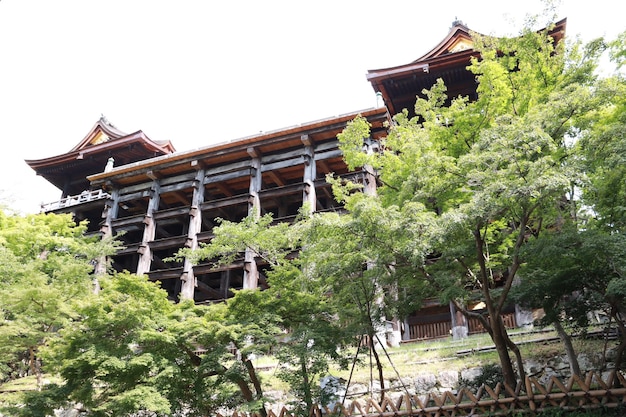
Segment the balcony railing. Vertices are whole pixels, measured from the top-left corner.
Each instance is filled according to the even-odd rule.
[[[78,195],[68,196],[60,200],[54,202],[42,204],[41,209],[42,212],[48,212],[57,210],[89,202],[111,198],[110,194],[105,192],[101,190],[97,190],[93,191],[85,191]]]

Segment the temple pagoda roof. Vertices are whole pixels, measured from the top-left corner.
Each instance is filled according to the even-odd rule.
[[[174,153],[175,149],[170,141],[154,141],[147,137],[141,130],[128,134],[119,130],[102,116],[80,142],[69,151],[63,154],[42,159],[25,161],[37,174],[43,177],[66,194],[76,194],[88,189],[89,183],[86,179],[87,176],[103,171],[109,158],[113,158],[116,165],[123,165],[154,157]]]
[[[460,21],[456,20],[443,40],[428,52],[410,63],[393,67],[369,70],[366,76],[375,91],[381,93],[390,114],[396,114],[407,108],[412,115],[417,94],[421,94],[422,90],[431,88],[438,78],[442,78],[448,89],[448,97],[469,96],[472,100],[476,94],[476,82],[475,77],[467,68],[472,57],[478,57],[479,53],[475,51],[472,36],[472,31]],[[565,33],[566,18],[555,24],[548,34],[557,42],[562,39]]]

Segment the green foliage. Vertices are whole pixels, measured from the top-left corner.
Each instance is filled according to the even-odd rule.
[[[74,305],[93,291],[93,260],[114,251],[110,242],[101,242],[83,237],[86,228],[84,224],[76,225],[70,215],[31,215],[23,217],[0,212],[0,300],[2,319],[0,323],[0,352],[8,364],[5,377],[14,377],[27,371],[21,368],[21,363],[28,363],[28,373],[40,374],[39,349],[56,336],[56,332],[74,318]]]
[[[40,395],[30,394],[29,401],[38,401],[42,404],[58,390],[63,393],[62,400],[79,403],[94,416],[130,416],[142,412],[151,412],[157,415],[174,415],[183,412],[188,416],[205,415],[219,408],[238,405],[245,401],[254,401],[248,371],[228,347],[244,343],[246,337],[254,331],[246,329],[246,323],[235,323],[228,316],[223,305],[209,306],[196,306],[190,301],[173,304],[167,299],[167,293],[144,277],[123,273],[102,280],[100,293],[78,307],[75,319],[61,331],[61,337],[53,341],[45,353],[46,369],[59,375],[63,380],[62,385],[46,387]]]
[[[213,259],[217,264],[229,262],[247,248],[267,261],[270,267],[264,273],[267,277],[269,289],[262,291],[247,290],[239,291],[228,301],[224,311],[223,322],[239,334],[234,342],[244,358],[257,354],[272,352],[280,361],[277,376],[288,383],[293,394],[302,401],[296,405],[304,409],[310,408],[317,396],[316,387],[319,376],[327,373],[330,362],[345,368],[346,358],[341,349],[348,341],[352,341],[351,336],[336,318],[339,313],[338,306],[328,298],[328,286],[318,278],[312,269],[303,264],[303,257],[294,258],[293,253],[298,250],[304,232],[309,226],[308,219],[302,218],[291,227],[284,224],[273,225],[271,216],[248,218],[239,223],[223,222],[214,230],[215,238],[195,253],[196,259]]]
[[[557,231],[546,233],[530,245],[525,252],[527,262],[523,269],[521,285],[516,290],[516,300],[527,307],[543,308],[546,313],[545,322],[550,324],[564,316],[570,318],[571,323],[583,328],[587,326],[588,312],[595,310],[611,311],[611,306],[619,307],[623,305],[625,298],[623,274],[625,270],[626,243],[624,235],[611,234],[591,229],[579,231],[571,226]]]
[[[599,85],[598,93],[608,105],[598,108],[595,113],[596,119],[589,122],[589,128],[584,133],[578,145],[584,167],[588,175],[590,186],[583,188],[584,203],[593,208],[596,220],[602,228],[623,233],[626,225],[626,208],[623,201],[626,196],[626,188],[625,184],[626,172],[624,156],[626,152],[625,128],[626,124],[626,84],[622,75],[618,74],[605,80]],[[622,34],[617,40],[612,43],[612,54],[617,57],[624,55],[626,35]]]
[[[482,367],[479,375],[472,379],[468,380],[461,378],[459,380],[459,387],[469,388],[473,392],[477,392],[479,388],[484,385],[494,389],[498,383],[502,383],[503,377],[502,369],[499,365],[493,364],[487,364]]]
[[[478,97],[474,102],[464,97],[449,97],[441,79],[416,100],[415,117],[409,119],[407,111],[395,116],[381,153],[355,155],[358,143],[369,136],[367,121],[358,120],[339,137],[349,165],[380,168],[379,179],[383,186],[378,188],[383,211],[402,212],[404,205],[419,203],[435,215],[430,231],[413,242],[426,245],[431,251],[428,261],[421,269],[429,284],[438,290],[442,301],[453,300],[462,308],[469,300],[486,303],[485,318],[492,317],[489,322],[507,382],[514,383],[502,324],[494,319],[510,301],[509,293],[522,262],[520,253],[530,236],[540,236],[546,226],[555,227],[577,210],[571,190],[585,183],[580,157],[572,145],[573,139],[592,126],[599,115],[611,109],[608,88],[601,88],[594,71],[605,44],[599,39],[584,46],[577,43],[555,45],[547,30],[537,31],[529,26],[516,38],[474,37],[474,46],[480,53],[480,59],[474,59],[469,68],[476,76]],[[394,238],[381,238],[377,244],[382,248],[395,247]],[[368,252],[367,257],[375,266],[379,259]]]

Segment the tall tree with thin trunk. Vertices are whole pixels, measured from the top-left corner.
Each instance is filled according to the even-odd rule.
[[[569,191],[580,179],[568,140],[577,135],[582,124],[603,102],[595,93],[596,79],[593,72],[601,49],[601,43],[594,43],[585,48],[577,44],[567,49],[563,42],[556,46],[546,29],[538,32],[528,27],[516,38],[474,37],[474,46],[481,54],[468,68],[476,75],[478,99],[470,102],[466,97],[447,97],[445,84],[440,80],[415,103],[416,117],[409,118],[407,111],[395,116],[381,153],[370,155],[361,152],[363,139],[370,136],[367,121],[359,117],[339,136],[346,159],[352,166],[368,165],[378,170],[381,186],[378,191],[384,204],[403,207],[407,203],[420,202],[437,216],[437,233],[430,244],[434,251],[420,272],[441,294],[442,301],[451,300],[466,316],[479,320],[490,335],[496,347],[506,383],[513,386],[523,374],[522,354],[509,337],[501,317],[511,301],[509,295],[523,261],[519,253],[528,241],[570,214]],[[483,310],[472,310],[470,306],[485,305]],[[515,357],[517,373],[510,355]]]

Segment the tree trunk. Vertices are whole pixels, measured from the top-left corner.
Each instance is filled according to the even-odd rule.
[[[502,321],[498,314],[494,315],[490,315],[489,320],[492,330],[491,336],[498,354],[503,375],[504,382],[514,389],[517,383],[517,378],[512,364],[507,341],[508,337]]]
[[[514,273],[508,277],[503,292],[500,296],[499,301],[494,300],[491,295],[489,274],[485,259],[485,243],[481,231],[480,224],[473,231],[477,260],[480,270],[480,274],[479,278],[481,285],[481,293],[489,315],[488,320],[491,331],[489,332],[496,349],[501,364],[504,382],[514,389],[517,384],[517,379],[513,367],[509,351],[509,346],[514,346],[514,344],[509,338],[501,316],[502,309],[504,305],[504,300],[510,288]],[[515,354],[521,364],[521,356],[518,349]],[[523,367],[521,370],[523,374]]]
[[[370,332],[369,339],[370,347],[371,351],[374,356],[377,368],[381,391],[381,395],[380,399],[381,403],[385,396],[385,391],[384,376],[382,364],[380,361],[380,358],[376,350],[375,345],[375,341],[374,343],[376,333],[373,331],[373,327],[371,327],[372,331]]]
[[[244,358],[243,362],[246,368],[251,381],[255,389],[257,398],[261,398],[263,395],[262,387],[253,364],[248,358]]]
[[[261,384],[253,364],[246,356],[242,356],[242,361],[245,367],[256,392],[256,396],[252,396],[256,399],[262,398],[263,394]],[[267,412],[264,406],[262,404],[259,410],[259,415],[262,417],[267,417]],[[252,394],[247,384],[244,384],[248,390]],[[249,402],[254,400],[250,399]]]
[[[620,339],[620,343],[618,346],[616,351],[615,368],[618,371],[622,369],[622,365],[624,354],[625,349],[626,351],[626,327],[621,319],[618,309],[613,308],[612,313],[618,327],[618,334]]]
[[[520,350],[516,344],[512,340],[509,336],[503,321],[500,315],[500,324],[507,343],[508,349],[512,351],[515,355],[518,368],[518,380],[524,381],[526,376],[525,373],[523,361]]]
[[[36,376],[37,388],[39,392],[42,388],[43,384],[43,380],[41,371],[41,367],[39,366],[38,359],[35,352],[36,348],[32,346],[29,349],[29,366],[31,373]]]
[[[302,382],[304,394],[304,400],[307,406],[307,410],[312,410],[313,402],[309,377],[308,378],[307,361],[305,355],[301,355],[300,359],[301,371],[303,380]]]
[[[553,324],[558,335],[564,345],[566,353],[570,363],[570,370],[572,375],[581,376],[581,373],[579,364],[575,350],[572,344],[571,338],[566,332],[558,320]]]

